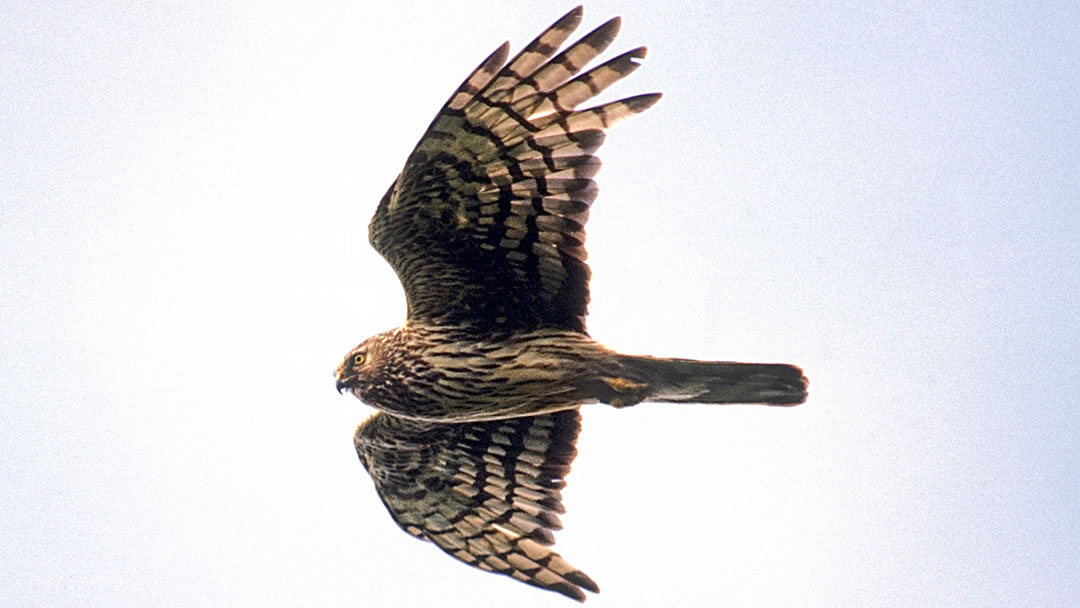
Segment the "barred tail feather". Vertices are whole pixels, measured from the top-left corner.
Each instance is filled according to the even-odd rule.
[[[729,403],[787,405],[801,404],[806,400],[808,381],[800,368],[792,365],[727,362],[715,362],[641,356],[625,356],[620,362],[648,383],[647,400],[665,402],[700,403]]]

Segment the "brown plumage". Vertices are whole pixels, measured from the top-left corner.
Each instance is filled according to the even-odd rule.
[[[494,51],[463,83],[438,114],[379,204],[370,226],[369,239],[399,275],[409,308],[405,325],[368,339],[349,353],[337,371],[337,385],[380,410],[355,432],[356,449],[393,519],[410,534],[432,542],[462,562],[581,600],[598,586],[551,549],[562,508],[560,492],[576,451],[580,405],[600,402],[622,407],[645,401],[794,405],[805,401],[807,382],[799,368],[790,365],[710,362],[622,355],[592,340],[586,333],[589,269],[586,263],[584,224],[598,188],[592,178],[601,165],[593,154],[604,140],[603,128],[654,105],[660,94],[640,95],[582,110],[575,108],[634,70],[645,55],[644,47],[629,51],[581,75],[575,75],[612,43],[620,24],[616,17],[554,55],[581,21],[580,6],[555,23],[507,63],[507,44]]]

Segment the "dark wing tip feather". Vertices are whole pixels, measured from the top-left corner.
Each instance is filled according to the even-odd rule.
[[[595,48],[597,53],[603,52],[616,38],[621,27],[621,17],[617,16],[610,19],[593,30],[582,38],[580,42]]]
[[[641,60],[645,59],[647,55],[647,47],[642,46],[626,52],[609,61],[608,64],[620,66],[624,66],[620,72],[620,78],[628,75],[642,65]]]
[[[586,589],[594,593],[599,593],[599,588],[596,582],[584,573],[579,571],[566,575],[567,580],[576,585]]]
[[[639,113],[644,111],[656,104],[662,98],[662,93],[656,91],[655,93],[643,94],[627,98],[622,100],[628,107],[631,113]]]
[[[578,5],[562,16],[552,27],[562,26],[571,21],[575,21],[575,29],[583,17],[584,9],[583,5]]]

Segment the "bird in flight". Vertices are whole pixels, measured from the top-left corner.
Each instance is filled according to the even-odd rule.
[[[472,72],[441,109],[380,202],[368,229],[370,242],[395,270],[406,292],[408,308],[405,324],[366,340],[347,354],[336,373],[338,392],[346,390],[378,410],[355,431],[354,445],[390,515],[402,529],[468,564],[583,601],[586,591],[599,592],[595,582],[551,549],[563,509],[561,493],[574,458],[582,405],[599,402],[622,408],[642,402],[799,404],[806,400],[807,379],[792,365],[702,361],[622,355],[591,339],[584,324],[589,298],[584,226],[598,189],[593,179],[601,164],[595,155],[607,127],[658,102],[660,93],[643,94],[580,110],[576,108],[636,69],[647,49],[632,49],[578,76],[615,38],[621,20],[613,18],[556,54],[582,20],[581,6],[559,19],[509,61],[505,42]]]

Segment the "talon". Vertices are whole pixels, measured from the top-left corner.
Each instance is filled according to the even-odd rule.
[[[609,398],[603,401],[617,408],[620,408],[636,404],[646,399],[648,395],[648,389],[649,387],[647,383],[639,382],[620,377],[601,377],[600,380],[610,388],[614,394]]]

